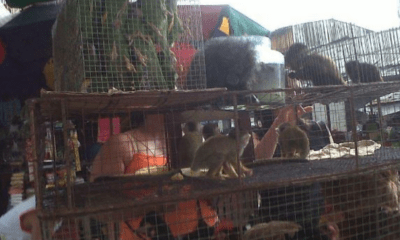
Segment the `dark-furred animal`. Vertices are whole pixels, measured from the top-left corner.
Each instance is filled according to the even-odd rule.
[[[206,88],[221,88],[225,87],[229,90],[251,90],[251,86],[254,81],[254,76],[256,61],[256,56],[255,45],[249,39],[242,37],[234,37],[220,37],[211,39],[206,42],[204,48],[196,53],[193,59],[187,76],[186,87],[188,89],[195,89],[200,87],[202,82],[206,82]],[[205,70],[200,63],[204,60],[205,62]]]
[[[220,133],[218,127],[218,125],[214,123],[207,123],[207,124],[203,126],[203,131],[202,131],[204,139],[205,140]]]
[[[345,68],[346,72],[350,78],[353,82],[354,83],[362,83],[379,82],[383,82],[383,78],[381,76],[377,67],[371,64],[367,63],[362,63],[358,61],[350,61],[345,64]]]
[[[281,157],[286,158],[299,158],[304,159],[308,156],[310,149],[308,136],[307,136],[306,132],[299,128],[298,126],[285,122],[280,125],[276,130],[279,136],[278,138],[278,142],[280,146],[281,150]]]
[[[294,79],[303,80],[311,80],[314,86],[333,85],[346,85],[346,83],[343,79],[335,63],[331,58],[314,53],[309,52],[308,48],[305,44],[301,43],[294,43],[288,50],[285,54],[285,66],[289,68],[294,72],[289,72],[289,77]]]
[[[217,135],[210,138],[202,144],[197,151],[191,167],[192,172],[198,172],[204,168],[208,168],[207,176],[212,178],[223,179],[222,170],[224,170],[229,177],[237,178],[239,176],[236,170],[240,168],[242,173],[245,175],[252,175],[252,170],[247,168],[239,161],[239,167],[237,163],[237,156],[236,135],[234,131],[231,131],[229,135]],[[247,131],[241,131],[238,139],[240,147],[239,152],[239,157],[242,155],[244,150],[248,143],[251,136]]]

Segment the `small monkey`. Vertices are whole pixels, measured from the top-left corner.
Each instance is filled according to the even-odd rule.
[[[350,61],[345,64],[345,68],[346,72],[350,78],[354,83],[362,83],[379,82],[383,82],[383,80],[381,76],[377,67],[371,64],[366,63],[362,63],[358,61]]]
[[[346,85],[346,83],[343,79],[335,63],[331,58],[314,53],[310,53],[307,46],[302,43],[294,43],[288,50],[285,54],[285,66],[289,68],[295,72],[289,73],[289,77],[293,79],[304,80],[311,80],[314,86],[333,85]]]
[[[305,131],[304,131],[297,126],[289,124],[291,123],[286,122],[279,126],[276,130],[279,133],[278,142],[281,148],[281,158],[295,158],[297,155],[297,158],[305,159],[308,155],[310,150],[309,141],[308,137]]]
[[[237,178],[238,176],[236,169],[240,169],[244,175],[252,175],[252,170],[247,168],[240,162],[238,167],[237,164],[237,159],[236,136],[235,131],[231,131],[228,136],[224,135],[217,135],[210,138],[206,141],[200,147],[197,151],[192,165],[191,167],[192,171],[197,172],[203,168],[208,168],[207,176],[213,178],[225,179],[222,175],[222,170],[225,170],[228,176]],[[244,150],[248,143],[251,136],[247,131],[241,131],[239,138],[240,143],[239,156],[242,155]]]
[[[200,124],[196,122],[189,122],[185,124],[184,130],[183,130],[185,134],[182,138],[179,143],[179,162],[177,168],[186,168],[190,167],[193,161],[195,154],[197,150],[201,145],[203,141],[202,136],[200,129]]]
[[[203,126],[203,134],[204,140],[208,140],[207,139],[218,134],[220,134],[220,132],[218,128],[218,125],[213,123],[209,123]]]

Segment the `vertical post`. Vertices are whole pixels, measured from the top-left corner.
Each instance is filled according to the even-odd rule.
[[[169,167],[173,169],[181,168],[181,164],[182,163],[178,162],[178,144],[180,140],[182,137],[182,131],[181,127],[180,120],[175,112],[170,112],[166,114],[165,115],[164,122],[165,128],[165,133],[167,152],[167,159]]]
[[[38,154],[41,150],[39,146],[39,142],[37,138],[37,132],[38,123],[35,114],[36,101],[34,100],[33,100],[29,102],[30,119],[30,135],[32,143],[32,149],[34,173],[34,182],[36,201],[36,208],[39,212],[42,210],[43,206],[43,198],[42,200],[43,195],[40,174],[38,173],[42,170],[40,169],[39,168],[39,163],[40,159],[38,158]]]
[[[82,110],[82,123],[83,139],[83,149],[84,147],[85,151],[83,151],[85,155],[85,159],[87,160],[87,148],[86,141],[87,143],[86,134],[85,118],[85,113],[83,107]]]
[[[381,200],[380,196],[381,196],[378,190],[381,186],[378,186],[379,176],[377,175],[382,173],[376,170],[378,169],[374,169],[372,174],[373,174],[374,183],[373,190],[374,188],[375,204],[375,212],[374,210],[375,215],[375,219],[379,219],[380,217],[380,213],[379,209],[381,208]],[[376,235],[379,236],[380,230],[381,232],[380,221],[376,221],[375,223],[376,231]]]
[[[383,146],[385,146],[385,141],[383,133],[383,116],[381,106],[381,101],[379,96],[377,99],[378,114],[380,127],[379,126],[381,137],[381,141]]]
[[[351,110],[352,112],[351,105],[349,99],[348,99],[344,102],[345,104],[345,112],[346,128],[347,133],[348,131],[352,131],[352,119]]]
[[[86,216],[82,218],[83,227],[84,231],[85,239],[92,239],[91,232],[90,221],[90,217],[88,216]]]
[[[332,131],[331,124],[330,108],[329,104],[325,104],[327,116],[327,125],[329,129],[329,131]]]
[[[237,172],[239,179],[240,186],[241,185],[243,185],[242,178],[242,172],[240,167],[240,153],[239,155],[240,147],[240,140],[239,119],[238,121],[239,117],[237,106],[237,94],[233,94],[234,120],[235,127],[236,143],[236,148],[237,168]],[[238,215],[239,223],[242,223],[243,211],[243,203],[242,199],[244,201],[241,190],[236,193],[238,204]],[[243,237],[243,229],[241,225],[239,228],[240,239],[244,238]]]
[[[63,127],[64,147],[64,159],[66,160],[67,176],[67,182],[66,180],[67,186],[67,198],[68,208],[72,210],[72,192],[71,173],[72,169],[71,156],[68,141],[69,137],[68,136],[68,131],[67,127],[68,127],[67,121],[67,117],[66,104],[65,100],[61,100],[62,119]]]
[[[374,113],[373,108],[372,104],[373,106],[373,101],[370,101],[369,103],[370,111],[370,115],[372,115]]]
[[[385,66],[384,63],[383,52],[382,48],[381,41],[378,41],[380,50],[381,64],[381,66]],[[392,38],[390,38],[391,44],[392,42]],[[381,72],[380,72],[381,74],[383,73]]]
[[[353,142],[354,140],[355,146],[355,151],[356,169],[360,168],[359,167],[359,160],[358,145],[358,141],[356,125],[355,112],[354,108],[354,104],[353,99],[354,101],[354,95],[353,90],[351,87],[350,90],[351,95],[349,99],[348,100],[350,103],[350,110],[352,122]]]
[[[52,151],[53,149],[53,171],[55,178],[54,176],[55,192],[55,204],[56,208],[58,207],[59,197],[59,186],[56,175],[57,171],[56,166],[56,153],[57,155],[56,148],[55,138],[54,129],[54,121],[52,117],[50,117],[50,125],[51,129],[50,134],[51,132],[51,143],[53,146]]]
[[[245,149],[242,155],[243,162],[253,162],[255,158],[254,149],[253,137],[251,137],[248,144]],[[243,111],[243,112],[238,113],[239,117],[239,121],[240,129],[242,129],[250,132],[251,130],[251,123],[249,114],[247,111]]]
[[[355,57],[355,60],[358,61],[356,47],[355,38],[353,28],[353,24],[350,24],[351,28],[351,32],[352,36],[351,36],[353,44]],[[356,80],[351,79],[354,81]],[[359,82],[359,79],[358,80]]]
[[[242,173],[240,167],[239,169],[240,163],[240,153],[239,155],[240,147],[240,140],[239,119],[238,121],[239,117],[237,107],[237,95],[235,94],[233,94],[234,115],[235,132],[236,138],[236,151],[237,169],[237,173],[239,177],[239,181],[241,185],[242,183]]]

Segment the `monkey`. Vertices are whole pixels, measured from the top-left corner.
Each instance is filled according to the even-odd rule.
[[[200,146],[197,151],[193,162],[190,169],[194,172],[198,172],[201,168],[208,168],[207,176],[211,178],[215,178],[223,180],[225,176],[222,176],[222,170],[225,170],[228,176],[237,178],[238,175],[235,169],[239,169],[240,168],[244,176],[248,176],[252,175],[252,170],[247,168],[240,162],[237,165],[237,159],[236,136],[235,131],[231,131],[228,136],[224,135],[218,135],[211,137]],[[248,143],[251,136],[247,131],[240,131],[239,142],[240,147],[239,152],[239,157],[242,155],[244,150]]]
[[[218,134],[220,134],[218,127],[218,125],[213,123],[209,123],[203,126],[203,136],[204,140],[208,140],[207,139]]]
[[[333,85],[345,85],[347,84],[343,79],[335,63],[330,57],[322,56],[317,53],[310,53],[307,46],[302,43],[294,43],[288,50],[285,54],[285,66],[295,72],[290,72],[288,76],[293,79],[304,80],[311,80],[314,86]]]
[[[377,67],[371,64],[367,63],[362,63],[358,61],[350,61],[345,64],[345,68],[346,72],[350,78],[354,83],[361,83],[380,82],[384,82],[383,78],[381,76]]]
[[[179,162],[177,168],[186,168],[190,167],[193,161],[195,154],[197,150],[201,145],[203,141],[203,136],[202,136],[200,128],[200,124],[196,122],[189,122],[185,124],[184,130],[183,130],[185,134],[181,139],[179,143]]]
[[[310,150],[310,146],[308,137],[305,131],[304,131],[297,126],[286,122],[280,125],[276,130],[278,134],[278,142],[280,146],[281,150],[281,157],[286,158],[293,158],[297,157],[298,158],[305,159],[308,155]]]

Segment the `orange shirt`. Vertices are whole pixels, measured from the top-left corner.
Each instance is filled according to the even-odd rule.
[[[125,167],[125,174],[134,174],[139,170],[143,168],[154,166],[162,166],[166,164],[166,159],[163,157],[156,157],[150,156],[146,154],[140,153],[133,154],[133,158],[129,165]],[[150,240],[150,238],[143,238],[136,235],[128,226],[124,221],[121,224],[120,240],[141,240],[146,239]],[[124,192],[133,197],[143,197],[149,195],[155,190],[150,189],[149,190],[133,191],[135,190],[129,191]],[[140,227],[140,223],[143,219],[143,215],[133,219],[128,222],[131,227],[136,230]],[[128,186],[127,187],[128,189],[132,189]]]
[[[177,207],[176,211],[171,211],[164,214],[164,219],[174,237],[186,235],[196,230],[199,218],[203,217],[208,226],[214,226],[218,220],[216,212],[204,200],[200,200],[199,203],[201,211],[198,210],[197,200],[189,200],[191,201],[180,202]],[[143,154],[134,154],[134,158],[131,162],[125,169],[125,174],[134,173],[143,168],[153,166],[162,166],[166,164],[166,159],[163,157],[154,157]],[[128,226],[124,221],[121,226],[120,240],[126,240],[131,239],[135,240],[144,239],[136,235]],[[148,189],[139,191],[132,190],[126,193],[134,197],[143,197],[151,194],[157,189]],[[140,216],[128,222],[131,228],[135,230],[139,228],[142,220],[144,216]]]

